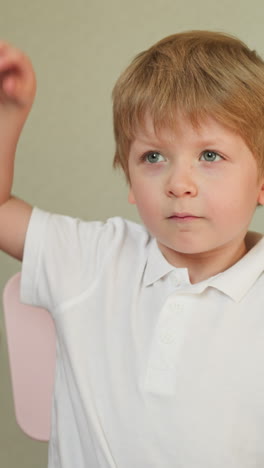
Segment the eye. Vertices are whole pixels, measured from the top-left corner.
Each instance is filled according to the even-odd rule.
[[[204,150],[201,155],[200,160],[203,160],[207,162],[213,162],[218,161],[222,159],[223,159],[219,154],[213,151],[208,150]]]
[[[149,163],[154,164],[152,163],[157,163],[162,162],[166,160],[164,156],[158,152],[156,151],[152,151],[143,155],[143,160]]]

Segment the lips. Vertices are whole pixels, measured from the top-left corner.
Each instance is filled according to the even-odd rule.
[[[197,216],[196,216],[191,213],[187,212],[176,212],[169,216],[168,219],[174,220],[180,222],[186,222],[196,220],[201,218]]]
[[[186,212],[176,213],[178,212],[174,213],[170,216],[168,217],[171,218],[177,218],[181,219],[188,218],[199,218],[191,213]]]

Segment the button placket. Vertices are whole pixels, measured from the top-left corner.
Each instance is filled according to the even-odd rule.
[[[183,344],[185,340],[186,331],[186,327],[189,320],[190,312],[179,299],[170,299],[165,304],[162,310],[161,315],[156,328],[151,348],[149,363],[146,376],[145,384],[146,390],[156,393],[162,393],[169,394],[174,393],[177,374],[177,365]]]
[[[181,314],[184,310],[184,305],[182,304],[177,303],[175,304],[170,304],[170,311],[172,314],[172,316],[164,320],[164,321],[160,326],[160,331],[159,336],[161,343],[168,344],[172,343],[177,337],[177,331],[178,333],[177,326],[177,318],[174,316],[177,314]]]

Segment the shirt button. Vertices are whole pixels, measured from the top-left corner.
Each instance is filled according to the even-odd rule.
[[[160,332],[160,341],[164,344],[170,344],[175,340],[176,336],[176,330],[170,329],[165,329]]]
[[[174,312],[183,312],[184,308],[184,305],[179,303],[175,304],[172,304],[172,310],[174,310]]]

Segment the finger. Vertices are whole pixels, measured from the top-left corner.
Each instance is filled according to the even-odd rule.
[[[34,72],[29,60],[24,56],[20,53],[12,52],[12,54],[8,54],[7,57],[2,58],[0,53],[0,77],[1,87],[4,94],[8,97],[22,101],[27,98],[28,93],[35,87],[34,83],[35,79]]]
[[[12,74],[6,76],[2,81],[1,91],[0,95],[2,95],[2,103],[4,100],[17,103],[19,105],[23,106],[33,99],[35,94],[35,85],[33,81],[29,83],[25,83],[20,77]]]
[[[36,80],[33,68],[28,57],[19,50],[0,40],[0,87],[1,101],[5,97],[23,105],[28,103],[34,97],[36,89]]]
[[[12,69],[17,70],[21,69],[22,70],[25,63],[25,61],[26,57],[21,53],[15,49],[5,48],[1,50],[0,51],[0,73],[2,73]]]
[[[5,94],[10,97],[14,97],[16,93],[15,94],[16,88],[16,78],[12,75],[8,75],[3,79],[2,84],[2,88]]]
[[[0,41],[0,74],[9,72],[14,74],[21,75],[21,78],[26,73],[27,69],[31,67],[30,61],[26,55],[18,49],[13,47],[7,43]]]

